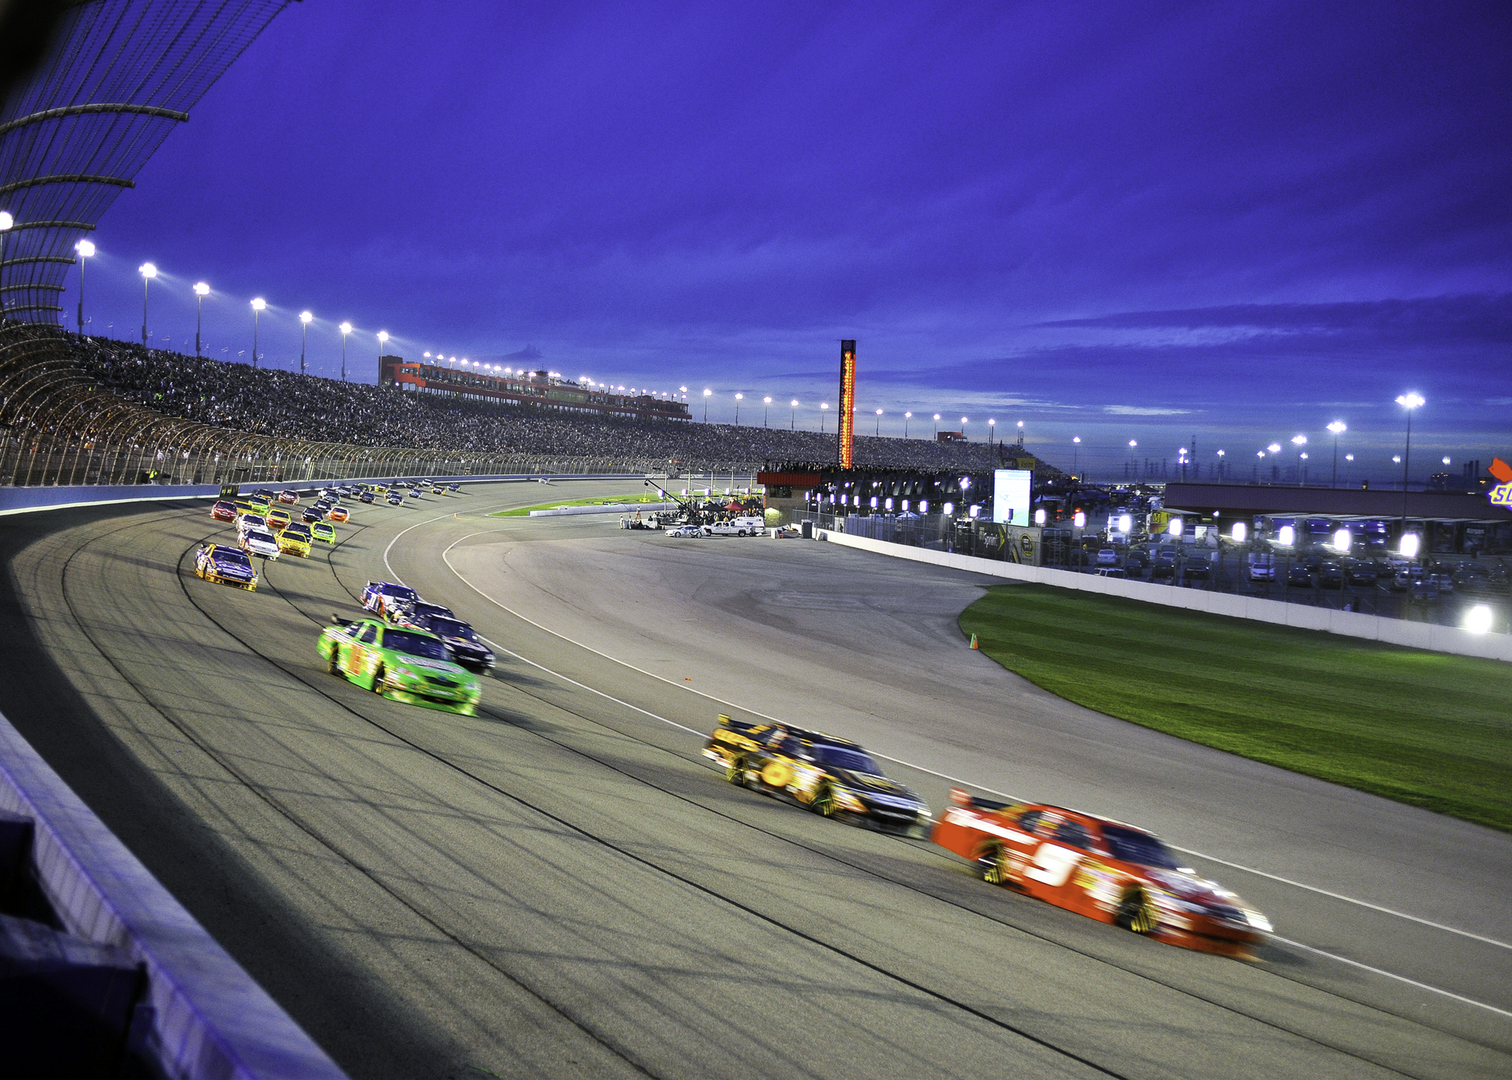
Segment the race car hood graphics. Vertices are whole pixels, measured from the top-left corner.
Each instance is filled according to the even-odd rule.
[[[917,794],[907,787],[889,777],[829,767],[828,772],[841,785],[858,794],[889,796],[896,800],[906,800],[922,807],[924,803]]]

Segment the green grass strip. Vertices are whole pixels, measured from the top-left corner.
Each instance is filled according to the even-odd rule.
[[[493,513],[487,516],[506,517],[527,517],[532,510],[539,510],[598,505],[633,505],[647,503],[666,502],[666,498],[658,493],[630,495],[621,497],[604,497],[579,499],[538,504],[534,506],[518,508]]]
[[[1512,832],[1512,664],[1425,651],[1040,585],[998,585],[961,613],[959,626],[989,657],[1049,692],[1112,716],[1245,757],[1496,828]]]

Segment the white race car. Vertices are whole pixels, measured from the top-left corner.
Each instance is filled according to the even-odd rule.
[[[244,531],[240,538],[240,546],[250,555],[255,555],[270,559],[276,559],[281,552],[277,540],[273,534],[265,529],[260,529],[253,527]]]
[[[703,531],[700,527],[693,525],[682,525],[664,531],[667,537],[684,538],[700,537],[704,535]]]

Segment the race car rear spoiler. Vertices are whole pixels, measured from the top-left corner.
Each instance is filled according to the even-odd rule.
[[[996,801],[974,795],[962,788],[952,788],[950,794],[951,803],[969,808],[990,811],[998,811],[1011,809],[1022,804],[1014,801]]]

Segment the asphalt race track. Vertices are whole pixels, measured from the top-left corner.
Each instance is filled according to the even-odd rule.
[[[502,507],[623,490],[624,484],[496,485],[396,508],[358,506],[339,546],[269,564],[255,595],[197,580],[191,558],[202,539],[231,536],[202,502],[69,510],[5,519],[0,707],[99,815],[352,1076],[741,1076],[1508,1077],[1512,1063],[1512,837],[1230,757],[1095,714],[1038,691],[964,646],[954,621],[984,580],[820,543],[733,538],[683,541],[616,529],[609,515],[529,521],[486,517]],[[959,860],[928,845],[830,822],[730,785],[698,753],[718,712],[778,715],[861,739],[940,809],[953,776],[1011,796],[1064,802],[1150,827],[1271,917],[1279,936],[1251,963],[1168,947],[983,884]],[[365,580],[396,576],[455,609],[502,650],[476,719],[389,702],[327,674],[313,646],[331,612],[351,613]]]

